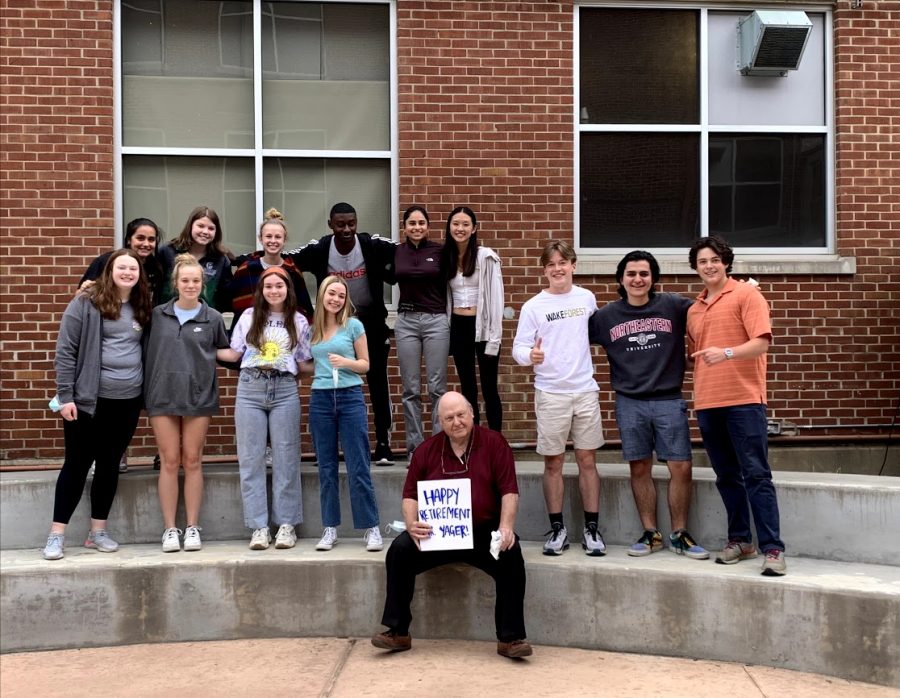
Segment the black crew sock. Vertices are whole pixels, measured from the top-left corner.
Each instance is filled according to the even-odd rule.
[[[589,528],[592,523],[594,528],[598,528],[599,524],[599,512],[592,512],[584,511],[584,515],[585,527]]]
[[[558,523],[559,528],[564,526],[563,518],[563,514],[561,513],[552,513],[548,514],[549,520],[550,520],[551,528],[556,528]]]

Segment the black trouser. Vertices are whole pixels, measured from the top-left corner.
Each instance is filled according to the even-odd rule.
[[[451,318],[450,352],[453,357],[460,383],[462,395],[472,404],[475,424],[480,424],[480,416],[478,394],[478,385],[476,381],[476,357],[478,365],[481,388],[489,428],[496,431],[502,431],[502,405],[498,391],[499,353],[493,356],[485,354],[486,342],[475,342],[475,316],[454,315]]]
[[[63,422],[64,429],[65,459],[56,484],[53,522],[67,524],[80,501],[91,462],[96,464],[90,492],[91,508],[91,518],[106,521],[116,493],[119,474],[119,463],[136,429],[143,399],[139,396],[131,399],[117,399],[99,398],[93,416],[79,410],[76,420]]]
[[[437,551],[421,552],[407,532],[401,533],[392,543],[386,556],[387,590],[382,624],[402,634],[408,634],[412,618],[410,609],[417,575],[430,569],[454,562],[460,562],[476,567],[494,578],[496,588],[495,617],[496,634],[499,641],[506,642],[527,638],[524,623],[525,568],[518,537],[513,547],[499,554],[499,560],[495,560],[489,553],[491,526],[475,527],[473,550]]]
[[[388,355],[390,347],[389,331],[383,320],[369,321],[363,320],[369,354],[369,370],[366,375],[374,419],[376,442],[389,444],[392,423],[391,412],[391,405],[387,374]]]

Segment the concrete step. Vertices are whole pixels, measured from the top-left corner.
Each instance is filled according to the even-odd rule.
[[[780,578],[761,577],[758,560],[727,566],[687,559],[664,552],[637,559],[628,557],[624,547],[611,546],[605,558],[589,558],[574,548],[559,558],[542,556],[540,542],[523,543],[527,572],[526,621],[529,639],[539,644],[731,661],[802,670],[900,687],[900,567],[789,558],[789,574]],[[158,545],[131,545],[112,555],[70,546],[63,561],[47,562],[30,550],[0,552],[0,648],[5,652],[142,643],[276,637],[367,636],[378,629],[384,596],[384,553],[367,553],[360,540],[342,541],[331,553],[314,552],[315,539],[301,539],[292,550],[249,551],[245,542],[210,542],[200,552],[163,554]],[[422,638],[493,639],[491,579],[470,567],[452,565],[422,575],[414,598],[412,636]]]
[[[779,472],[774,475],[780,503],[782,534],[791,557],[803,556],[841,561],[900,565],[900,538],[889,533],[900,530],[900,478],[859,475]],[[56,471],[0,473],[0,550],[43,547],[52,515]],[[156,491],[157,474],[147,467],[123,473],[109,522],[110,533],[122,544],[159,542],[163,527]],[[205,492],[201,518],[204,540],[249,540],[249,531],[244,525],[237,464],[205,467]],[[601,488],[600,528],[608,545],[630,545],[642,532],[631,492],[627,465],[600,464]],[[725,514],[712,469],[694,468],[693,503],[688,528],[698,541],[710,550],[718,550],[725,544]],[[523,540],[538,541],[544,539],[548,526],[542,490],[542,463],[517,462],[520,497],[517,531]],[[400,507],[401,493],[407,470],[401,465],[372,468],[382,524],[401,518]],[[321,530],[317,468],[306,464],[301,465],[304,521],[297,530],[301,537],[319,537]],[[575,463],[565,464],[565,516],[573,540],[579,539],[582,518]],[[668,533],[667,468],[658,465],[653,472],[658,485],[659,524],[664,533]],[[69,542],[75,542],[88,528],[90,479],[81,503],[70,523]],[[346,476],[341,467],[343,537],[361,536],[362,532],[353,530]],[[183,525],[184,517],[181,511],[177,520]]]

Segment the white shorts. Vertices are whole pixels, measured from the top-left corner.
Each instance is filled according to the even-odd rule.
[[[570,434],[575,448],[581,450],[597,449],[604,444],[602,433],[599,391],[592,391],[574,394],[565,394],[551,393],[535,389],[535,410],[537,426],[537,453],[543,456],[554,456],[564,453]]]

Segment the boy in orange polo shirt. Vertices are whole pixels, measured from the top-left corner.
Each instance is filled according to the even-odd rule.
[[[740,284],[730,277],[734,255],[730,246],[721,238],[713,236],[699,239],[690,249],[689,262],[706,287],[688,311],[687,333],[691,355],[694,360],[694,398],[701,435],[717,479],[717,487],[725,505],[728,521],[728,542],[715,562],[730,565],[757,556],[750,528],[750,514],[752,510],[759,547],[765,556],[761,574],[780,577],[786,573],[784,544],[781,540],[778,504],[767,455],[766,380],[766,353],[772,337],[768,304],[760,292],[751,284]]]

